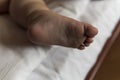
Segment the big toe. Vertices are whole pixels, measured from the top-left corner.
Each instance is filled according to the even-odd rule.
[[[93,26],[89,24],[85,24],[85,35],[90,38],[91,38],[95,37],[98,33],[98,29]]]

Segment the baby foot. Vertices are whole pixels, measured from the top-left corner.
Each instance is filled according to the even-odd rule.
[[[76,48],[81,49],[81,50],[90,45],[93,41],[93,39],[98,32],[98,30],[96,28],[89,24],[81,22],[79,22],[73,19],[63,16],[57,14],[50,11],[39,11],[32,13],[29,17],[29,18],[28,35],[30,40],[35,43],[37,44],[52,45],[58,45],[68,47]]]

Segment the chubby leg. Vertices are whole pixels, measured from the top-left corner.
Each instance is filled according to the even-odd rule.
[[[11,0],[0,0],[0,13],[4,13],[8,12],[9,5],[9,1]]]
[[[80,49],[84,49],[86,47],[84,46],[89,46],[93,41],[94,36],[98,33],[97,29],[91,25],[86,23],[76,21],[76,20],[63,16],[62,16],[51,11],[46,5],[43,0],[12,0],[10,3],[10,8],[9,10],[11,15],[15,21],[26,28],[27,28],[27,33],[30,40],[34,43],[38,44],[53,45],[58,45],[68,47],[76,48]]]
[[[26,28],[27,28],[30,23],[30,20],[34,18],[34,16],[32,16],[35,12],[35,17],[37,12],[35,11],[48,10],[47,6],[46,5],[43,0],[11,0],[10,3],[9,10],[10,14],[13,18],[14,20],[18,22],[18,23]]]

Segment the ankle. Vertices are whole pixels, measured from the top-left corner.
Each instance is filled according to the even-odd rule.
[[[40,23],[40,21],[44,21],[45,19],[46,17],[47,19],[48,13],[51,11],[49,10],[36,10],[32,12],[27,16],[27,26],[29,27],[33,25],[39,21]]]

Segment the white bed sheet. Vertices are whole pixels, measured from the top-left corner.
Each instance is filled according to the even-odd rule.
[[[67,1],[61,0],[57,0],[48,5],[54,11],[62,15],[68,16],[80,21],[83,21],[91,23],[99,29],[99,33],[95,38],[94,43],[89,47],[82,51],[76,49],[68,48],[57,46],[53,46],[49,47],[41,46],[34,45],[29,42],[25,34],[25,31],[23,30],[19,27],[10,19],[8,15],[1,15],[0,18],[0,80],[84,80],[88,72],[94,64],[103,46],[108,38],[115,27],[114,27],[119,19],[120,17],[120,1],[118,0],[102,0],[98,1],[92,0],[93,1],[85,0],[73,0]]]

